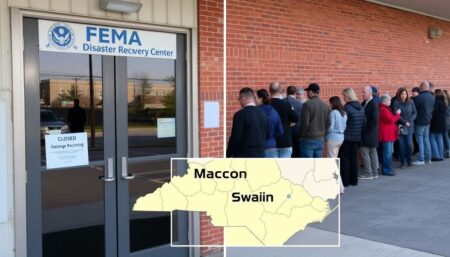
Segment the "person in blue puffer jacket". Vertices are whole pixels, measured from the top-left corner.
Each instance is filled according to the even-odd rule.
[[[268,121],[268,131],[269,133],[265,148],[265,153],[266,157],[271,158],[276,158],[278,154],[277,155],[276,137],[283,135],[284,132],[278,112],[271,106],[270,101],[270,96],[267,90],[261,89],[256,92],[257,96],[256,101],[257,106],[267,115]]]

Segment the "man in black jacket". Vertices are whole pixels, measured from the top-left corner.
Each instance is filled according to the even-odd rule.
[[[291,126],[292,140],[292,147],[293,151],[292,153],[292,157],[300,157],[299,144],[298,145],[299,137],[298,139],[300,128],[300,119],[302,107],[302,102],[296,99],[296,95],[297,89],[295,86],[288,86],[287,91],[286,101],[289,103],[296,113],[298,117],[298,122],[293,126]]]
[[[254,91],[250,88],[247,87],[240,90],[239,95],[239,101],[242,109],[235,113],[233,119],[233,123],[231,133],[228,144],[226,156],[229,157],[265,157],[264,147],[268,138],[268,121],[265,113],[256,107]]]
[[[431,148],[429,136],[429,132],[431,120],[434,108],[435,100],[434,96],[430,91],[430,85],[428,81],[423,81],[420,86],[420,94],[414,98],[414,102],[417,112],[417,116],[415,122],[415,133],[416,139],[418,143],[419,149],[418,160],[412,163],[415,165],[423,165],[426,163],[431,163]]]
[[[269,91],[271,95],[271,104],[274,109],[278,112],[282,125],[284,133],[280,136],[276,137],[277,148],[278,158],[290,158],[292,155],[292,136],[291,125],[295,126],[298,121],[298,115],[290,104],[284,99],[282,99],[282,90],[281,85],[277,82],[273,82],[270,86]]]
[[[364,103],[363,107],[365,112],[366,122],[363,128],[362,133],[363,137],[361,139],[360,150],[362,158],[363,166],[363,170],[359,177],[361,179],[367,179],[378,178],[378,158],[377,149],[379,142],[379,107],[373,98],[373,94],[372,87],[366,86],[363,90]]]

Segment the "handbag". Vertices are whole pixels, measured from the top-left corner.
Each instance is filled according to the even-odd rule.
[[[408,128],[406,126],[400,125],[399,128],[399,136],[406,135],[410,134],[409,133]]]

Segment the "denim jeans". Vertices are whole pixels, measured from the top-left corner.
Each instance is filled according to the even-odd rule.
[[[446,132],[445,130],[443,138],[444,140],[444,157],[448,157],[449,156],[450,146],[450,137],[449,132],[450,134],[450,129],[446,129]]]
[[[394,142],[381,142],[382,157],[381,160],[382,165],[382,169],[381,169],[383,174],[392,174],[393,172],[391,165],[392,163],[393,143]]]
[[[419,149],[418,161],[430,161],[431,159],[431,149],[429,135],[429,125],[427,126],[420,126],[416,125],[415,128],[415,134]]]
[[[265,154],[266,158],[278,158],[278,153],[276,148],[270,148],[272,149],[267,149],[265,150]]]
[[[289,148],[277,148],[278,158],[291,158],[292,154],[292,147],[287,147]]]
[[[300,140],[299,144],[300,150],[300,156],[303,158],[320,158],[322,157],[323,147],[323,141],[324,140],[321,139],[317,140]]]
[[[407,135],[402,135],[400,136],[398,141],[399,143],[399,150],[400,160],[401,164],[405,164],[405,158],[407,163],[409,165],[411,165],[412,160],[412,150],[413,146],[412,137],[412,133],[408,133]]]
[[[444,158],[443,141],[443,137],[442,133],[430,133],[430,140],[432,152],[432,158],[442,159]]]

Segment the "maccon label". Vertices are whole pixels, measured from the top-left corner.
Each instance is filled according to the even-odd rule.
[[[242,194],[238,192],[233,192],[232,195],[232,202],[273,202],[274,200],[274,196],[271,194],[266,194],[265,192],[261,192],[258,194]]]
[[[197,178],[203,179],[204,178],[213,179],[217,178],[218,179],[246,179],[247,177],[247,172],[245,171],[208,171],[204,169],[198,170],[200,169],[195,169],[194,173],[194,177]]]

